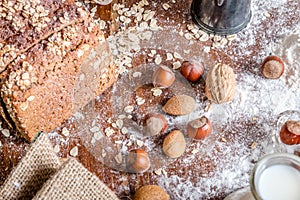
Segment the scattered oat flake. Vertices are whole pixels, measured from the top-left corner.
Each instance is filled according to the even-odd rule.
[[[181,63],[178,61],[177,61],[173,63],[173,69],[179,69],[181,67]]]
[[[166,3],[165,3],[161,6],[165,9],[163,10],[168,10],[170,7],[170,5]]]
[[[55,153],[59,153],[60,151],[60,146],[59,145],[55,145],[54,147],[54,151]]]
[[[27,102],[28,100],[29,102],[34,100],[35,98],[35,96],[30,96],[27,98]]]
[[[162,173],[162,168],[160,168],[154,171],[156,173],[154,174],[161,175]]]
[[[192,152],[192,154],[195,154],[199,152],[199,150],[195,149],[193,149]]]
[[[180,36],[183,36],[184,34],[182,30],[180,30],[179,33]]]
[[[122,141],[120,140],[118,140],[113,143],[117,144],[122,144]]]
[[[145,99],[142,98],[138,96],[136,98],[137,105],[143,105],[145,103]]]
[[[130,139],[133,140],[135,140],[135,135],[130,135]]]
[[[174,53],[174,57],[178,59],[182,59],[182,57],[179,53],[175,52]]]
[[[250,146],[251,149],[255,149],[257,147],[257,143],[254,141]]]
[[[134,109],[134,107],[130,105],[131,106],[127,106],[124,108],[124,112],[128,113],[132,113]]]
[[[165,175],[167,175],[167,173],[165,169],[162,169],[162,173]]]
[[[93,133],[97,132],[101,129],[97,126],[92,126],[94,127],[90,128],[90,131]]]
[[[132,146],[132,141],[129,141],[127,144],[127,146]]]
[[[102,157],[105,157],[107,154],[105,150],[103,148],[102,150]]]
[[[189,40],[193,39],[193,37],[191,33],[185,33],[184,36],[187,40]]]
[[[119,164],[123,163],[122,162],[122,155],[120,151],[115,157],[116,162]]]
[[[70,150],[70,154],[72,157],[76,157],[78,154],[78,147],[76,146],[74,147]]]
[[[209,37],[210,36],[206,33],[204,33],[199,39],[199,40],[204,42],[207,41],[208,41]]]
[[[140,72],[134,72],[132,76],[135,78],[140,77],[141,77],[142,73]]]
[[[112,122],[112,127],[115,128],[117,128],[117,124],[114,122],[113,124]]]
[[[226,143],[228,141],[226,139],[222,137],[221,140],[221,141]]]
[[[185,55],[186,54],[190,54],[191,50],[189,48],[188,50],[184,50]]]
[[[157,63],[157,65],[161,64],[162,60],[161,56],[159,55],[157,55],[154,61],[156,65]]]
[[[211,47],[207,46],[204,48],[204,52],[209,53],[210,52],[210,48]]]
[[[228,35],[227,38],[226,36],[227,40],[231,41],[235,39],[236,39],[237,35],[235,34],[231,35]]]
[[[9,137],[10,135],[10,131],[8,129],[4,129],[1,131],[2,133],[5,137]]]
[[[161,95],[162,94],[162,90],[159,88],[152,88],[151,91],[154,97],[155,96],[156,97]]]
[[[110,136],[114,134],[115,132],[111,127],[107,127],[104,132],[105,132],[106,136],[110,137]]]
[[[152,31],[145,31],[147,32],[143,32],[142,35],[142,39],[146,40],[150,40],[152,36]],[[152,20],[151,21],[152,23]]]
[[[119,119],[123,119],[126,118],[126,115],[122,114],[118,116]]]
[[[205,108],[204,111],[207,112],[210,110],[211,106],[210,102]]]
[[[132,33],[128,33],[128,37],[131,41],[135,42],[140,40],[139,39],[137,35]]]
[[[67,137],[68,135],[69,137],[70,132],[69,131],[65,126],[62,130],[62,134]]]
[[[272,16],[271,15],[269,12],[264,12],[264,16],[268,18]]]
[[[96,132],[95,131],[94,136],[95,140],[100,140],[103,136],[102,132],[100,131]]]
[[[173,59],[173,55],[171,53],[167,53],[167,59],[166,57],[167,62],[168,60],[172,60]]]
[[[157,52],[156,50],[151,50],[151,54],[155,55]]]
[[[137,140],[136,142],[139,147],[142,147],[144,144],[144,142],[140,140]]]
[[[125,127],[124,126],[121,130],[122,135],[123,134],[127,134],[128,133],[128,129]]]
[[[118,119],[116,122],[117,127],[120,129],[123,127],[123,120],[122,119]]]

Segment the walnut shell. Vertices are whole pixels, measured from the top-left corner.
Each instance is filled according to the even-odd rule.
[[[232,101],[235,95],[236,89],[236,82],[234,73],[232,68],[225,64],[217,64],[210,70],[207,76],[206,81],[205,91],[207,98],[211,100],[212,102],[220,104],[223,103]]]
[[[168,100],[167,102],[163,107],[163,111],[169,114],[177,116],[186,115],[192,113],[196,105],[195,99],[187,95],[177,95]]]

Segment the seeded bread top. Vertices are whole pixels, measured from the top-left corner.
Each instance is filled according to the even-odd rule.
[[[0,72],[5,71],[6,66],[11,62],[19,55],[42,40],[49,37],[53,33],[58,31],[67,26],[76,22],[85,20],[88,16],[88,12],[81,3],[77,2],[75,4],[74,0],[64,0],[48,1],[32,0],[28,1],[24,0],[4,0],[0,2]]]
[[[81,68],[81,64],[94,48],[100,43],[105,41],[103,34],[91,19],[68,26],[36,44],[27,51],[22,53],[12,62],[8,65],[6,70],[1,75],[1,94],[2,98],[12,122],[25,137],[28,134],[21,130],[29,130],[33,135],[42,130],[48,131],[54,128],[71,115],[72,111],[73,91]],[[41,124],[47,125],[47,127],[40,127]],[[50,124],[49,118],[52,120]]]

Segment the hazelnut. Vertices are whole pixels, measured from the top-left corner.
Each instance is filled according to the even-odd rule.
[[[181,156],[184,152],[186,148],[186,142],[183,134],[179,130],[175,130],[171,132],[165,137],[165,138],[163,142],[163,151],[165,154],[171,158],[176,158]]]
[[[300,144],[300,121],[296,121],[290,120],[291,121],[287,121],[282,127],[280,131],[280,138],[283,143],[290,145]]]
[[[147,171],[150,167],[150,160],[147,152],[141,149],[134,149],[130,151],[127,157],[126,163],[127,165],[127,169],[129,172],[136,173],[142,173]]]
[[[269,56],[267,57],[266,57],[262,64],[262,68],[261,68],[263,76],[270,79],[278,79],[283,74],[284,70],[284,64],[282,60],[279,57],[275,56]]]
[[[200,118],[196,119],[189,122],[187,126],[187,133],[189,137],[196,140],[200,140],[204,139],[207,135],[211,134],[212,130],[211,122],[210,121],[207,117],[203,116]]]
[[[169,200],[170,198],[170,197],[166,191],[157,185],[145,185],[147,186],[143,186],[136,191],[133,197],[133,200],[146,200],[144,199],[153,200]]]
[[[181,66],[181,67],[180,71],[183,76],[189,81],[194,82],[198,81],[204,72],[204,68],[202,64],[198,62],[196,62],[184,61]]]
[[[145,131],[145,135],[148,136],[154,136],[159,134],[165,131],[167,127],[167,122],[165,118],[162,114],[156,113],[150,113],[152,114],[148,114],[145,118],[144,125]]]
[[[167,88],[171,86],[175,80],[175,75],[171,69],[166,66],[162,65],[160,65],[155,71],[152,78],[153,83],[154,87]]]

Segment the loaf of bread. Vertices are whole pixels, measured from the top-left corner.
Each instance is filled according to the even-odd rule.
[[[71,0],[49,1],[44,0],[36,1],[32,0],[29,4],[38,4],[39,8],[33,6],[33,9],[40,10],[44,10],[48,15],[39,14],[38,18],[43,25],[32,26],[35,16],[29,13],[28,18],[24,25],[25,29],[13,27],[8,30],[0,29],[0,32],[2,44],[0,56],[2,64],[2,71],[0,75],[1,108],[0,110],[2,115],[10,125],[17,129],[26,139],[32,140],[39,131],[51,131],[57,127],[81,108],[111,85],[116,79],[118,74],[109,51],[108,45],[103,34],[85,9],[83,5],[77,2]],[[8,1],[7,4],[2,3],[0,9],[4,10],[17,7],[20,1]],[[2,27],[8,23],[6,18],[0,22]],[[21,14],[17,12],[15,15],[19,17],[24,15],[22,10]],[[15,35],[13,31],[19,31],[23,34]],[[10,49],[6,48],[9,45]]]

